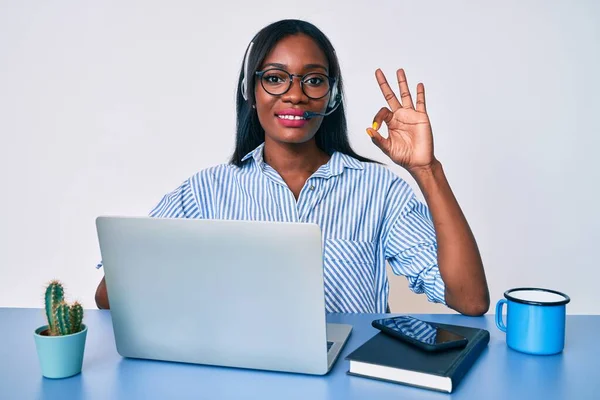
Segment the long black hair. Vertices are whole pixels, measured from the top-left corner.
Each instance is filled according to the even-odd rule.
[[[255,84],[255,73],[274,46],[282,39],[288,36],[299,34],[304,34],[312,38],[325,54],[329,64],[329,75],[338,79],[338,93],[343,94],[343,84],[338,59],[333,46],[325,34],[312,24],[303,20],[285,19],[271,24],[265,27],[254,36],[250,53],[246,52],[248,59],[247,65],[248,69],[247,82],[248,91],[246,100],[242,94],[242,82],[246,73],[243,61],[240,73],[237,88],[236,109],[237,113],[236,138],[235,150],[229,162],[241,167],[243,157],[262,143],[265,139],[265,132],[260,124],[256,110],[252,106],[255,102],[254,90]],[[354,152],[349,144],[343,100],[338,108],[331,114],[325,117],[315,135],[316,144],[322,150],[330,155],[337,151],[353,157],[363,162],[376,162],[359,155]]]

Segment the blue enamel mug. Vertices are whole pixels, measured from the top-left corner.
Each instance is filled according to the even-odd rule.
[[[553,290],[538,288],[516,288],[505,291],[504,295],[505,299],[497,301],[495,318],[497,327],[506,334],[507,345],[514,350],[528,354],[543,355],[557,354],[563,351],[565,338],[566,304],[570,302],[570,298],[566,294]],[[505,303],[507,307],[506,325],[503,320],[503,310]]]

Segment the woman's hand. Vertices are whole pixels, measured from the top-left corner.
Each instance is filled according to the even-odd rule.
[[[369,128],[367,131],[376,145],[396,163],[409,170],[419,186],[431,213],[437,242],[437,257],[440,274],[445,286],[445,301],[448,306],[466,315],[482,315],[489,310],[490,298],[483,265],[475,239],[448,182],[440,163],[434,158],[432,130],[426,110],[424,88],[421,82],[417,87],[417,100],[415,109],[407,84],[404,72],[401,68],[397,73],[401,96],[401,102],[397,99],[380,70],[376,70],[376,78],[391,110],[383,107],[375,117],[376,129]],[[388,129],[388,137],[384,138],[376,131],[384,121]]]
[[[417,86],[417,99],[415,108],[403,69],[397,70],[397,76],[401,97],[400,102],[390,87],[382,71],[379,68],[376,72],[376,79],[391,110],[386,107],[381,108],[374,118],[373,128],[367,128],[367,132],[377,146],[394,162],[412,172],[419,169],[431,167],[436,160],[433,153],[433,138],[431,126],[426,110],[424,86],[421,82]],[[388,138],[382,137],[377,130],[381,127],[383,121],[387,125]]]

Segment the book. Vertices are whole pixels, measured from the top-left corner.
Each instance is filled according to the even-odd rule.
[[[439,352],[429,352],[421,349],[380,332],[367,341],[346,357],[349,362],[349,369],[348,374],[392,382],[449,393],[453,391],[478,358],[489,342],[491,336],[487,330],[463,326],[437,323],[427,321],[431,324],[449,330],[466,337],[469,341],[465,347],[450,349]]]

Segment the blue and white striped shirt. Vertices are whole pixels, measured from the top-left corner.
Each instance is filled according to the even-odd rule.
[[[150,213],[152,217],[175,218],[194,218],[317,223],[320,227],[323,235],[326,312],[385,313],[387,308],[389,288],[386,272],[386,259],[390,264],[394,273],[406,276],[411,290],[416,293],[425,293],[430,301],[444,303],[445,286],[437,264],[437,244],[431,216],[426,205],[418,201],[409,185],[382,165],[362,162],[350,156],[337,152],[307,180],[297,200],[278,173],[263,160],[263,143],[243,158],[243,167],[224,164],[202,170],[183,182],[178,188],[165,196]]]

